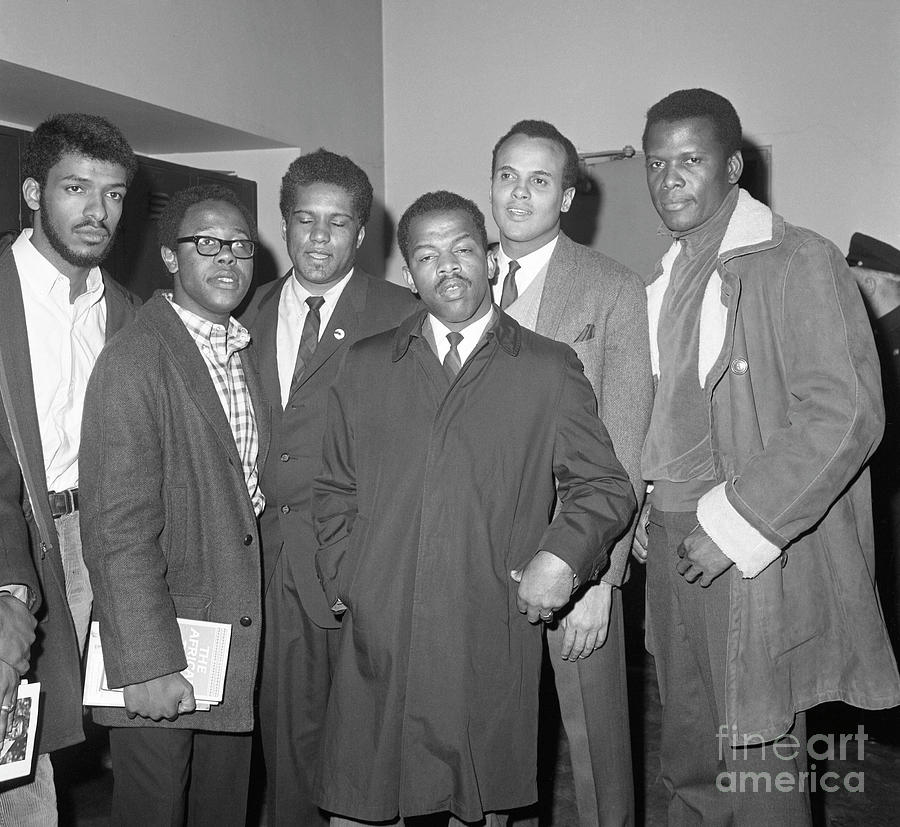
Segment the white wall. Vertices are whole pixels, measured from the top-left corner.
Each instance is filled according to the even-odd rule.
[[[674,89],[705,85],[731,99],[741,117],[747,137],[773,148],[773,205],[791,221],[827,235],[845,251],[852,231],[864,231],[900,248],[900,4],[895,0],[754,0],[689,0],[674,4],[665,0],[568,0],[556,4],[541,0],[383,0],[386,198],[394,223],[413,199],[427,190],[450,188],[475,199],[488,216],[489,233],[497,235],[490,219],[488,197],[491,149],[496,139],[520,118],[541,118],[555,123],[583,152],[639,144],[647,107]],[[398,278],[400,259],[396,252],[388,266],[391,278]]]
[[[379,196],[384,188],[381,0],[153,0],[1,0],[0,59],[248,132],[309,151],[322,145],[353,158],[368,173]],[[280,228],[280,216],[271,214],[271,186],[277,171],[278,181],[297,151],[289,151],[290,158],[261,153],[236,153],[234,162],[211,158],[217,168],[235,168],[242,176],[258,170],[261,231],[267,242]],[[197,155],[183,156],[184,163],[196,163]],[[78,111],[78,100],[71,101],[71,111]],[[5,116],[0,98],[0,121]]]

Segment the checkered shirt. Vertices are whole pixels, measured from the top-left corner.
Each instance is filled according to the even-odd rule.
[[[257,516],[262,512],[266,500],[259,486],[258,461],[259,441],[255,415],[242,362],[239,354],[250,342],[250,332],[233,318],[229,318],[227,330],[223,325],[213,323],[175,303],[170,294],[166,297],[194,340],[205,362],[230,426],[241,461],[247,489]]]

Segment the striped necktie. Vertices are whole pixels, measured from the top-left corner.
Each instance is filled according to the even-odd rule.
[[[447,334],[447,338],[450,344],[450,348],[445,356],[442,364],[444,369],[451,381],[455,378],[461,368],[461,362],[458,350],[458,345],[463,339],[462,333],[452,331]]]

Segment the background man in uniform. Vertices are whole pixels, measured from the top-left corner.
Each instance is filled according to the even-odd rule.
[[[528,329],[573,346],[596,393],[600,416],[640,501],[645,490],[640,471],[640,451],[649,421],[653,393],[646,328],[646,300],[643,285],[634,273],[607,256],[570,240],[560,229],[561,214],[568,211],[574,198],[579,159],[573,144],[551,124],[541,121],[521,121],[497,142],[492,156],[491,209],[500,233],[497,281],[493,289],[494,301]],[[597,582],[586,583],[568,611],[547,632],[562,720],[568,737],[580,823],[584,827],[634,823],[634,806],[621,592],[634,528],[615,545],[608,567]]]
[[[351,159],[321,149],[296,158],[283,178],[281,191],[282,231],[294,268],[280,280],[259,290],[243,318],[252,333],[258,351],[264,388],[274,404],[280,400],[270,456],[261,484],[270,504],[261,521],[264,556],[266,630],[259,702],[261,734],[267,773],[267,815],[271,824],[313,824],[325,819],[312,802],[311,791],[316,771],[319,740],[329,691],[339,623],[325,602],[314,568],[315,541],[311,512],[311,483],[320,466],[327,394],[351,343],[394,326],[416,309],[417,301],[406,289],[369,276],[356,266],[356,254],[364,238],[373,196],[369,178]]]
[[[656,663],[663,707],[660,754],[662,777],[670,793],[670,823],[803,824],[810,822],[808,784],[800,785],[806,754],[805,710],[825,700],[842,700],[861,707],[883,708],[900,702],[900,683],[875,593],[869,475],[863,467],[880,439],[883,421],[878,362],[859,292],[834,244],[809,231],[792,225],[737,187],[742,169],[740,120],[729,101],[706,89],[674,92],[649,109],[643,139],[651,200],[674,240],[647,289],[652,361],[658,384],[642,461],[646,480],[654,482],[649,515],[647,638]],[[747,773],[758,774],[759,786],[741,783]]]
[[[173,294],[154,296],[99,357],[87,389],[81,447],[83,534],[109,686],[124,688],[124,708],[95,708],[94,719],[109,727],[114,779],[111,823],[118,825],[243,824],[247,800],[258,654],[261,635],[261,561],[256,520],[265,503],[257,481],[269,440],[270,416],[248,348],[250,333],[229,315],[244,297],[251,283],[256,234],[254,218],[229,188],[209,184],[176,192],[160,215],[158,232],[162,259],[173,278]],[[192,684],[180,673],[188,666],[177,617],[231,624],[231,638],[222,704],[197,712]]]
[[[0,466],[6,483],[0,491],[0,521],[6,542],[4,566],[0,574],[4,643],[15,651],[0,654],[0,729],[14,700],[19,676],[27,672],[32,627],[12,600],[18,599],[38,615],[37,642],[29,679],[41,681],[40,728],[34,781],[0,792],[0,822],[21,825],[56,824],[56,796],[49,752],[82,741],[81,660],[91,612],[91,590],[82,555],[79,528],[78,454],[84,394],[93,363],[107,340],[133,316],[133,296],[99,269],[115,237],[127,189],[138,163],[122,133],[105,119],[84,113],[52,116],[37,127],[23,155],[23,196],[32,213],[32,229],[23,231],[11,244],[0,242],[0,304],[4,317],[0,329]]]
[[[900,365],[900,250],[884,242],[861,233],[854,233],[851,239],[847,260],[863,295],[872,324],[880,360],[886,419],[884,436],[871,463],[873,510],[877,567],[876,578],[896,652],[900,642],[900,497]]]
[[[484,218],[473,202],[446,191],[423,195],[403,214],[397,231],[408,283],[426,307],[396,328],[353,346],[329,400],[322,475],[316,480],[314,509],[319,547],[317,561],[329,605],[346,611],[324,737],[317,799],[338,825],[440,814],[451,823],[505,824],[507,811],[535,802],[538,695],[542,643],[540,631],[524,621],[548,620],[569,601],[573,590],[606,564],[608,550],[633,517],[634,494],[596,412],[595,398],[572,349],[529,332],[491,306]],[[548,527],[557,484],[562,507]]]

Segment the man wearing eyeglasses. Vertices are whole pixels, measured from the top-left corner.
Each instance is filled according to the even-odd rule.
[[[366,173],[349,158],[321,149],[295,158],[281,182],[282,231],[293,266],[283,278],[257,292],[243,318],[258,349],[263,386],[270,400],[280,400],[269,463],[262,474],[262,487],[270,503],[261,520],[265,585],[265,640],[259,698],[260,724],[267,779],[267,817],[270,825],[328,824],[311,799],[320,740],[330,688],[340,622],[327,603],[315,573],[314,558],[317,547],[311,516],[312,483],[320,468],[327,396],[348,349],[356,341],[391,328],[416,310],[418,303],[408,290],[366,274],[356,263],[372,204],[373,190]]]
[[[254,693],[261,629],[261,561],[256,520],[266,502],[257,482],[268,444],[270,415],[248,350],[249,332],[229,315],[243,299],[251,283],[256,232],[254,218],[228,188],[202,185],[175,194],[159,218],[160,255],[173,278],[173,294],[151,298],[128,328],[100,355],[88,386],[81,453],[82,530],[85,558],[91,576],[109,686],[123,688],[124,708],[95,708],[95,720],[109,727],[114,779],[112,824],[243,824],[247,800]],[[191,683],[181,673],[188,664],[176,617],[231,624],[231,641],[222,704],[198,711]]]

